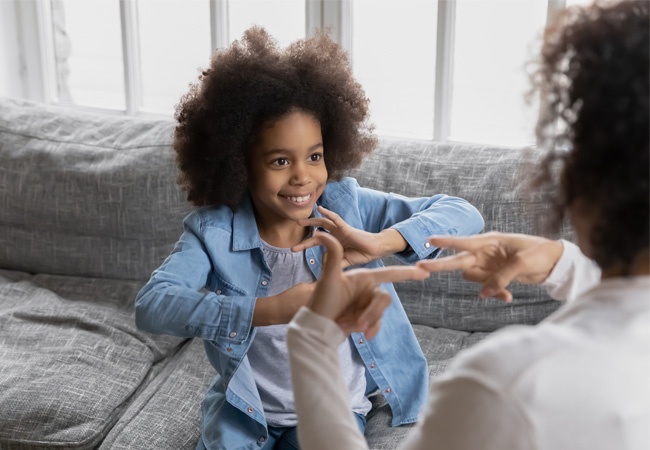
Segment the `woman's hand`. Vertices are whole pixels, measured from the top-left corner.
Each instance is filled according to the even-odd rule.
[[[393,229],[386,229],[379,233],[371,233],[350,226],[337,214],[319,205],[318,210],[324,217],[304,219],[297,221],[302,226],[313,226],[325,229],[340,242],[344,249],[343,260],[343,267],[363,264],[406,249],[407,243],[398,231]],[[291,248],[295,252],[301,251],[321,244],[314,236]]]
[[[315,287],[314,292],[307,306],[315,312],[336,321],[346,335],[356,331],[364,333],[369,340],[379,332],[383,311],[391,304],[391,298],[389,294],[379,289],[378,285],[385,282],[393,282],[409,280],[421,280],[429,277],[429,272],[414,266],[394,266],[375,269],[357,269],[343,272],[344,260],[344,249],[339,241],[326,233],[316,232],[312,238],[316,245],[323,245],[327,251],[323,263],[323,269]]]
[[[512,294],[505,288],[513,281],[529,284],[538,284],[547,279],[563,252],[562,242],[523,234],[508,234],[492,232],[484,234],[467,237],[429,237],[428,242],[439,248],[447,248],[461,251],[454,255],[434,260],[420,261],[415,265],[432,272],[462,270],[464,279],[484,284],[480,293],[480,297],[495,297],[508,302],[512,302]]]

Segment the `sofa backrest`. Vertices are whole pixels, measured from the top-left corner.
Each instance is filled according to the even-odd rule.
[[[182,230],[182,219],[191,209],[176,184],[176,168],[170,143],[174,125],[173,120],[147,120],[130,117],[85,114],[19,100],[0,98],[0,267],[27,272],[123,279],[146,280],[169,253]]]
[[[37,273],[138,280],[146,280],[170,252],[182,229],[182,220],[192,209],[176,182],[177,171],[171,146],[174,121],[88,114],[24,101],[0,98],[0,268]],[[515,183],[523,158],[520,150],[444,144],[425,141],[381,139],[378,149],[366,159],[360,168],[352,172],[362,186],[409,196],[425,196],[441,193],[462,197],[477,207],[486,220],[486,230],[531,233],[535,221],[548,210],[539,198],[527,199]],[[514,286],[515,303],[507,305],[495,300],[478,300],[478,286],[463,281],[458,273],[435,275],[425,282],[397,284],[397,288],[412,323],[472,331],[490,331],[510,323],[536,323],[559,305],[537,287]],[[532,160],[539,159],[540,154],[531,154]]]
[[[549,211],[541,195],[530,195],[523,182],[526,178],[522,174],[542,158],[540,151],[475,146],[466,144],[446,144],[427,141],[381,139],[378,147],[352,175],[356,178],[361,186],[408,196],[427,196],[442,193],[463,198],[475,206],[485,216],[485,230],[535,234],[535,223]],[[537,323],[558,307],[559,303],[549,298],[543,289],[535,286],[513,285],[514,302],[510,304],[491,299],[485,300],[478,299],[478,285],[464,281],[459,273],[434,274],[426,281],[396,284],[396,288],[412,323],[470,331],[492,331],[504,325],[518,323],[530,324]],[[386,264],[398,263],[396,258],[388,258]],[[571,234],[565,231],[562,237],[571,238]]]

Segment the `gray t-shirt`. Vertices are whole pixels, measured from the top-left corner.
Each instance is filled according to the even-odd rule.
[[[290,372],[290,365],[286,340],[288,325],[283,324],[257,328],[257,334],[247,354],[253,371],[264,408],[267,424],[271,426],[297,426]],[[293,253],[290,249],[274,247],[264,242],[262,248],[265,260],[273,275],[269,285],[268,296],[276,295],[300,283],[310,283],[316,281],[308,266],[304,252]],[[349,389],[353,411],[365,415],[371,408],[371,403],[365,396],[366,383],[365,374],[365,366],[352,342],[349,338],[339,348],[342,373]]]

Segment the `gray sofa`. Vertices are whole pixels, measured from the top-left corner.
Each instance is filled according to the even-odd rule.
[[[7,98],[0,100],[0,450],[33,449],[193,449],[198,438],[200,401],[214,373],[199,341],[147,334],[135,328],[133,304],[136,293],[170,251],[181,230],[181,220],[191,209],[175,182],[176,169],[170,144],[174,121],[85,114]],[[533,219],[545,213],[540,198],[528,202],[513,184],[523,153],[517,150],[382,139],[378,148],[354,174],[362,186],[414,196],[446,193],[466,198],[484,214],[487,229],[531,233]],[[478,299],[477,288],[454,274],[439,274],[426,281],[401,284],[397,288],[429,363],[432,378],[444,371],[454,355],[502,326],[516,323],[535,324],[558,306],[537,288],[515,286],[513,304]],[[390,411],[378,393],[368,419],[367,436],[372,449],[393,449],[410,428],[389,428]]]

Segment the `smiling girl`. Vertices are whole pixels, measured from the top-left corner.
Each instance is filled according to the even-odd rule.
[[[323,251],[311,238],[313,227],[323,227],[344,244],[346,265],[382,266],[380,258],[393,254],[410,263],[437,255],[439,250],[425,242],[428,235],[466,235],[480,232],[484,223],[478,211],[463,200],[443,195],[412,199],[362,188],[352,178],[343,178],[344,172],[357,166],[377,143],[367,119],[368,101],[359,84],[353,79],[346,53],[324,34],[296,42],[282,51],[262,28],[252,28],[228,49],[215,53],[210,66],[178,105],[174,145],[181,174],[180,181],[192,203],[199,207],[184,220],[184,231],[171,254],[155,272],[136,298],[136,321],[139,328],[152,332],[203,339],[208,358],[218,373],[203,400],[200,449],[298,449],[295,412],[286,342],[287,324],[299,308],[307,303],[321,269]],[[428,366],[392,284],[383,285],[393,299],[385,314],[382,331],[370,342],[359,332],[339,347],[343,375],[350,394],[353,413],[362,432],[371,404],[366,395],[380,388],[392,410],[394,425],[413,423],[427,395]]]

